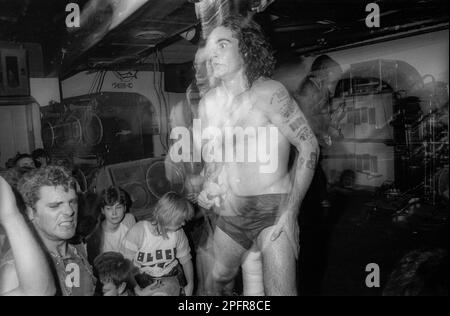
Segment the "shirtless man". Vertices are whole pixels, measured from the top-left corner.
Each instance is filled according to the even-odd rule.
[[[255,134],[250,133],[245,137],[215,137],[209,144],[216,150],[218,142],[224,148],[233,148],[233,155],[243,149],[246,154],[244,161],[223,159],[217,172],[206,173],[215,175],[208,179],[198,198],[199,204],[208,210],[214,205],[221,205],[221,213],[214,235],[214,247],[215,263],[213,271],[215,294],[222,294],[223,286],[235,276],[243,258],[252,247],[260,250],[262,255],[265,295],[296,295],[296,261],[299,249],[297,217],[299,206],[311,182],[319,153],[317,141],[304,116],[283,85],[270,79],[274,68],[275,61],[259,27],[253,22],[240,16],[231,16],[212,31],[207,40],[207,50],[214,77],[221,82],[202,99],[199,110],[203,132],[209,127],[219,128],[223,131],[228,127],[237,127],[259,129]],[[277,165],[271,172],[263,171],[265,163],[255,144],[262,144],[262,150],[265,154],[269,143],[274,141]],[[288,168],[289,154],[291,143],[298,152],[291,174]],[[251,153],[258,153],[256,161],[250,159]],[[275,128],[276,136],[270,133]],[[207,147],[203,154],[209,152]]]
[[[193,119],[198,119],[198,108],[200,100],[210,89],[216,85],[212,76],[210,64],[207,60],[206,51],[203,43],[201,44],[195,55],[194,63],[195,75],[195,81],[188,87],[186,101],[181,102],[173,108],[170,116],[171,128],[182,126],[187,127],[192,130]],[[196,215],[204,217],[204,222],[201,228],[201,235],[195,243],[196,249],[197,291],[197,295],[208,295],[212,293],[211,278],[212,269],[214,264],[212,237],[217,216],[214,212],[205,212],[202,210]],[[262,286],[262,272],[260,255],[260,251],[254,251],[245,258],[242,263],[243,289],[243,295],[248,296],[260,296],[264,295],[264,290]],[[185,189],[187,192],[187,198],[193,203],[197,203],[197,197],[203,184],[204,180],[203,173],[201,174],[194,172],[198,168],[192,168],[193,164],[181,162],[175,165],[185,174],[186,180]],[[234,282],[230,282],[226,287],[226,293],[232,293],[234,286]],[[170,176],[171,167],[167,165],[166,171],[168,179]],[[166,165],[170,162],[174,164],[169,154],[166,158]]]

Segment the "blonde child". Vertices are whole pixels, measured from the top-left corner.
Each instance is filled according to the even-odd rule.
[[[194,215],[193,206],[182,196],[173,192],[168,192],[159,200],[152,213],[149,221],[142,221],[133,226],[126,235],[123,243],[122,252],[126,258],[130,259],[139,270],[140,274],[136,278],[138,285],[135,289],[136,295],[145,296],[163,295],[170,296],[176,296],[183,292],[187,297],[192,295],[194,284],[194,276],[191,252],[188,240],[182,228]],[[181,267],[187,284],[183,285],[180,268]]]

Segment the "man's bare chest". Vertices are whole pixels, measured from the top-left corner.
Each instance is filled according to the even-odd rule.
[[[256,103],[257,101],[251,98],[244,94],[243,96],[235,98],[232,103],[229,107],[226,113],[224,123],[224,127],[242,127],[240,128],[258,127],[267,125],[268,121],[264,114],[259,110]]]

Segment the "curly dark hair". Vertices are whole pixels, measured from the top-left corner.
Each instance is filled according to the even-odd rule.
[[[229,29],[233,32],[233,36],[239,41],[239,49],[245,64],[245,73],[250,86],[251,87],[256,80],[262,77],[268,78],[272,77],[275,67],[276,60],[275,60],[272,49],[265,37],[260,26],[255,22],[249,18],[246,18],[240,15],[230,15],[219,25]]]
[[[72,176],[70,171],[63,167],[57,166],[48,166],[43,168],[33,170],[25,174],[19,181],[18,186],[18,190],[20,193],[26,206],[33,208],[40,198],[40,188],[46,186],[56,187],[57,186],[62,186],[67,192],[70,188],[76,191],[76,180]]]

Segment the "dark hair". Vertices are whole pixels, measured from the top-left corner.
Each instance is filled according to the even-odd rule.
[[[128,283],[130,279],[133,268],[131,261],[127,260],[121,253],[113,252],[105,252],[97,257],[94,261],[94,267],[98,273],[99,278],[101,282],[112,282],[116,286],[120,286],[124,282]]]
[[[180,194],[173,192],[168,192],[158,201],[151,215],[151,221],[157,228],[159,234],[163,236],[163,238],[168,238],[167,233],[166,227],[169,225],[175,225],[180,224],[185,221],[188,221],[193,218],[194,214],[194,210],[190,202]]]
[[[125,208],[128,208],[129,204],[127,193],[122,188],[115,186],[110,186],[101,193],[101,198],[100,207],[102,208],[106,206],[112,206],[117,203],[121,204],[125,206]]]
[[[271,48],[262,31],[260,26],[255,22],[249,18],[246,18],[240,15],[231,15],[222,22],[221,26],[225,27],[231,30],[234,36],[239,42],[239,49],[245,64],[245,73],[250,86],[251,87],[256,80],[262,77],[268,78],[272,77],[275,67],[276,62]]]
[[[416,250],[408,253],[402,258],[395,269],[390,276],[383,293],[384,296],[448,296],[448,252],[440,248],[435,250]]]
[[[18,165],[17,164],[20,160],[25,158],[29,158],[34,161],[32,156],[28,154],[24,153],[22,154],[17,154],[14,159],[14,165]]]
[[[43,149],[41,148],[37,148],[39,149],[34,150],[31,155],[37,167],[41,166],[38,160],[39,158],[43,157],[45,158],[47,163],[51,162],[50,161],[50,157],[48,153]]]
[[[23,199],[26,206],[33,208],[38,200],[40,199],[40,188],[46,186],[56,187],[57,186],[62,186],[67,192],[70,188],[76,191],[76,183],[69,170],[63,167],[57,166],[49,166],[39,169],[34,169],[23,175],[18,184],[18,189]]]

